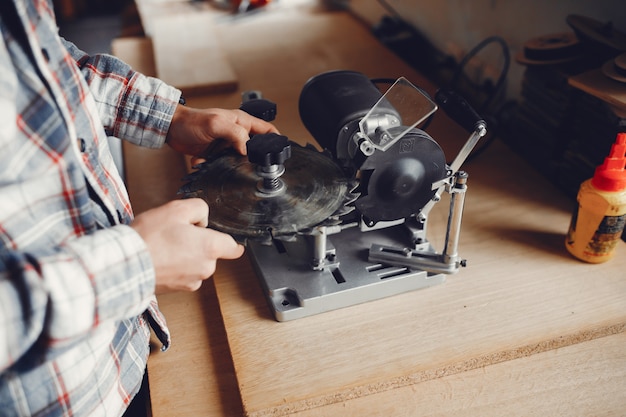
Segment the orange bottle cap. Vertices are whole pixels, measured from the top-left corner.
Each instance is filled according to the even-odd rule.
[[[595,188],[605,191],[619,191],[626,190],[626,133],[618,133],[616,140],[611,149],[609,156],[605,159],[603,164],[597,167],[591,182]]]

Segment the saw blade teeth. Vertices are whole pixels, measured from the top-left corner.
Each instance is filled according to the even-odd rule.
[[[181,199],[182,199],[203,198],[201,189],[200,191],[194,191],[183,193],[179,192],[178,194],[181,195],[182,193]]]
[[[353,206],[342,206],[333,213],[333,216],[338,217],[344,216],[345,215],[353,211],[356,208]]]
[[[194,191],[192,185],[192,183],[187,183],[180,187],[177,193],[178,194],[186,194],[190,193]]]
[[[356,193],[348,191],[344,198],[343,204],[336,209],[336,211],[321,225],[332,226],[336,225],[341,222],[340,218],[345,215],[350,213],[355,210],[354,202],[360,197],[360,193]]]
[[[345,204],[350,204],[357,200],[361,195],[361,193],[350,193],[346,198]]]
[[[344,206],[351,205],[362,195],[360,194],[362,193],[350,191],[345,197],[344,202]]]
[[[201,162],[192,166],[191,168],[195,170],[198,170],[206,166],[206,162]]]
[[[181,178],[181,181],[193,181],[199,178],[200,176],[200,175],[199,171],[195,171],[187,174]]]
[[[180,187],[178,191],[178,194],[185,194],[192,193],[201,192],[203,188],[200,182],[196,181],[190,181]]]

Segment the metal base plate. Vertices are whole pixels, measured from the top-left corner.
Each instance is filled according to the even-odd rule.
[[[362,232],[356,228],[348,229],[328,237],[327,248],[335,250],[337,264],[316,272],[311,267],[312,242],[305,236],[298,236],[294,242],[275,241],[275,245],[265,245],[258,242],[248,242],[248,253],[258,274],[270,307],[277,321],[288,321],[435,285],[445,282],[445,274],[382,264],[368,261],[369,249],[372,243],[401,246],[398,237],[403,226],[396,226],[392,228],[366,232]]]

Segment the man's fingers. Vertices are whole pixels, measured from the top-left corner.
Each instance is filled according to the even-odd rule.
[[[236,123],[237,127],[231,128],[227,134],[229,135],[233,145],[237,151],[243,155],[247,154],[246,143],[250,136],[255,134],[278,133],[278,129],[273,124],[248,114],[238,109],[239,114]]]
[[[207,203],[203,200],[199,198],[188,198],[190,199],[177,200],[171,203],[174,209],[177,213],[178,218],[187,223],[202,227],[208,227],[208,222],[209,208]]]
[[[224,233],[210,229],[208,230],[212,235],[209,241],[211,246],[207,249],[207,253],[214,259],[236,259],[242,256],[244,252],[244,247],[235,241],[233,237]]]
[[[251,123],[250,128],[250,132],[254,134],[279,133],[278,129],[272,124],[261,119],[253,117]]]
[[[235,259],[241,257],[244,252],[244,247],[235,241],[233,237],[225,233],[210,229],[206,229],[201,232],[206,233],[202,239],[206,242],[206,248],[205,252],[210,259]],[[208,224],[209,209],[207,203],[203,200],[199,198],[191,198],[184,200],[177,200],[183,208],[185,221],[200,227],[206,228]]]
[[[206,161],[207,160],[203,157],[197,156],[192,156],[190,159],[190,165],[193,167],[202,163]]]

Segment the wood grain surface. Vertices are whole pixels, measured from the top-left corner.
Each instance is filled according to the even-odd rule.
[[[242,260],[223,266],[215,281],[245,410],[250,416],[283,415],[365,396],[479,368],[622,332],[626,327],[626,280],[623,272],[626,267],[625,245],[620,244],[615,262],[599,265],[584,264],[568,256],[562,244],[569,220],[568,204],[540,178],[528,173],[528,168],[507,150],[496,145],[478,163],[469,165],[470,179],[460,250],[470,265],[440,286],[290,322],[278,323],[273,320],[251,267]]]
[[[620,334],[541,353],[534,355],[425,382],[333,404],[323,408],[294,413],[292,417],[340,416],[345,417],[380,416],[409,417],[503,417],[552,416],[585,417],[597,415],[612,416],[622,416],[626,402],[626,390],[620,389],[626,379],[626,356],[623,347],[626,342],[626,333]]]
[[[237,76],[224,54],[223,49],[215,34],[213,21],[223,15],[223,11],[213,8],[206,2],[195,2],[175,1],[155,2],[138,0],[137,4],[144,30],[153,43],[154,61],[159,78],[182,90],[185,97],[235,90],[237,86]]]
[[[171,348],[166,353],[159,350],[160,342],[154,337],[154,345],[148,367],[148,378],[151,391],[151,409],[153,417],[164,416],[170,417],[207,415],[214,416],[242,416],[243,411],[227,341],[212,280],[208,280],[198,292],[162,295],[158,297],[161,310],[167,319],[173,341]],[[123,141],[126,182],[134,213],[138,214],[180,197],[176,194],[182,183],[181,178],[188,172],[185,158],[167,146],[158,150],[141,148]],[[152,44],[148,38],[126,38],[113,41],[112,52],[123,59],[137,70],[147,75],[152,75],[156,73],[152,56]]]
[[[153,416],[372,415],[389,416],[453,415],[472,416],[507,415],[618,415],[624,400],[624,331],[626,324],[626,245],[620,244],[615,260],[603,265],[587,265],[571,258],[562,246],[573,203],[501,143],[496,141],[488,151],[464,167],[470,174],[460,245],[460,254],[468,259],[468,267],[451,277],[443,285],[286,323],[274,321],[248,259],[220,263],[212,283],[208,281],[200,292],[159,297],[173,332],[174,344],[169,353],[153,352],[149,364]],[[325,70],[343,68],[359,70],[374,78],[404,76],[433,93],[434,87],[376,42],[367,29],[343,12],[330,13],[317,9],[290,9],[215,28],[227,58],[239,77],[239,91],[191,98],[191,106],[238,107],[242,91],[255,88],[280,105],[276,124],[283,133],[302,144],[312,140],[299,121],[297,100],[300,88],[309,77]],[[467,136],[439,112],[430,132],[452,159]],[[442,244],[438,234],[445,226],[446,212],[438,207],[431,216],[434,244]],[[164,150],[163,159],[176,166],[182,160]],[[252,34],[259,43],[249,43]],[[169,195],[166,186],[161,199]]]
[[[277,323],[272,319],[255,275],[245,260],[223,267],[214,278],[245,410],[249,416],[280,415],[318,407],[522,357],[622,331],[626,322],[626,282],[618,272],[626,267],[626,258],[620,255],[614,263],[596,266],[582,264],[568,256],[562,244],[573,205],[508,149],[498,142],[475,163],[467,166],[470,176],[460,251],[469,261],[469,267],[449,279],[445,285],[288,323]],[[249,79],[260,73],[272,73],[260,83],[288,112],[296,108],[299,82],[321,71],[346,66],[373,76],[397,76],[398,70],[414,78],[418,76],[383,49],[365,28],[343,13],[324,15],[294,13],[246,22],[228,29],[229,55],[235,69],[247,61],[257,69]],[[459,147],[467,136],[441,115],[431,134],[449,151]],[[262,30],[264,35],[274,39],[276,52],[254,50],[240,39]],[[289,128],[306,138],[306,133],[292,125],[298,119],[291,116]],[[446,216],[438,217],[440,231]]]

